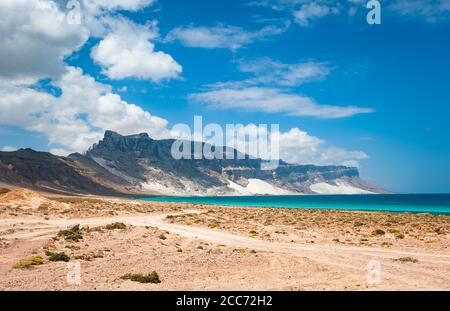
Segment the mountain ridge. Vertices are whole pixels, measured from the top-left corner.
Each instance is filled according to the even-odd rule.
[[[124,136],[112,131],[106,131],[102,140],[95,144],[83,154],[75,153],[65,157],[53,155],[47,152],[39,152],[29,149],[23,149],[13,152],[0,152],[0,182],[44,190],[72,193],[102,195],[227,195],[310,194],[345,189],[350,192],[361,193],[379,193],[383,191],[369,184],[360,178],[358,169],[344,166],[293,165],[280,160],[280,166],[272,170],[261,170],[262,160],[245,155],[243,159],[218,159],[214,160],[198,159],[174,160],[171,155],[171,150],[174,140],[154,140],[146,133]],[[228,148],[223,152],[233,152],[237,154],[236,150]]]

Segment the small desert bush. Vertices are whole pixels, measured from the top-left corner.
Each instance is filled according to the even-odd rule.
[[[56,247],[54,243],[53,242],[49,242],[47,243],[43,246],[44,251],[45,250],[54,249],[56,249]]]
[[[84,255],[79,255],[75,256],[75,259],[78,260],[88,261],[89,262],[93,260],[92,256],[87,254],[82,254]]]
[[[236,248],[238,249],[233,249],[233,253],[246,253],[247,250],[244,248]]]
[[[384,231],[380,229],[378,229],[374,230],[371,234],[371,236],[384,236],[386,234],[385,231]]]
[[[146,275],[140,274],[127,274],[121,277],[121,279],[126,280],[130,280],[134,282],[144,283],[151,284],[157,284],[161,283],[161,281],[158,274],[154,271],[153,272]]]
[[[258,232],[257,232],[253,230],[249,232],[249,237],[254,238],[258,237],[259,233],[258,235]]]
[[[405,235],[403,233],[399,232],[395,232],[394,234],[395,238],[400,239],[404,239],[405,237]]]
[[[404,263],[418,263],[418,260],[414,258],[410,257],[402,257],[397,259],[394,261],[398,261]]]
[[[62,237],[67,241],[78,242],[83,239],[83,236],[80,230],[80,226],[78,224],[70,229],[66,230],[63,230],[59,231],[58,236],[58,237]]]
[[[123,230],[127,228],[127,226],[123,223],[122,223],[116,222],[118,223],[111,224],[106,226],[105,228],[108,230]]]
[[[45,262],[43,262],[43,258],[40,256],[34,256],[30,258],[30,259],[22,261],[19,262],[14,265],[14,268],[18,269],[21,268],[25,268],[33,266],[41,265]]]
[[[70,261],[70,257],[63,252],[61,253],[54,253],[46,252],[46,255],[49,256],[49,261],[54,262],[68,262]]]

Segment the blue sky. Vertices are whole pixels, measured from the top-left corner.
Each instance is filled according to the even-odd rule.
[[[10,62],[18,65],[11,69],[1,69],[2,92],[19,94],[0,105],[5,112],[0,119],[0,147],[6,150],[23,147],[60,152],[78,151],[97,139],[100,132],[110,127],[126,134],[148,127],[137,123],[144,119],[151,123],[148,132],[157,138],[176,123],[192,124],[194,115],[202,115],[206,123],[279,124],[287,142],[286,156],[294,162],[324,164],[354,163],[359,165],[362,177],[381,187],[397,192],[450,192],[450,94],[449,90],[450,54],[450,1],[382,1],[382,25],[367,25],[365,1],[319,1],[297,0],[259,1],[224,1],[132,0],[126,5],[95,7],[82,6],[82,25],[61,26],[60,33],[54,34],[43,28],[41,34],[59,40],[36,41],[34,46],[27,46],[30,56],[11,40],[10,51],[0,53],[4,67]],[[27,63],[31,58],[35,62],[55,64],[52,68],[36,68]],[[54,57],[37,55],[38,48],[59,51]],[[21,23],[32,23],[34,11],[31,7]],[[21,14],[20,8],[12,5],[0,11]],[[133,55],[129,62],[120,61],[124,55]],[[111,115],[110,123],[99,115]],[[131,54],[117,53],[127,48]],[[26,39],[30,33],[17,33]],[[58,8],[64,14],[64,5]]]

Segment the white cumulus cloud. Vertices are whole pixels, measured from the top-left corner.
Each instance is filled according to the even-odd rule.
[[[68,56],[83,46],[89,36],[88,32],[85,28],[67,23],[66,16],[58,7],[55,2],[44,0],[1,0],[0,5],[0,35],[1,39],[0,58],[0,79],[32,83],[41,78],[58,77],[64,70],[64,57]]]
[[[153,41],[159,36],[155,22],[144,25],[140,25],[114,12],[119,10],[136,11],[151,5],[156,1],[150,0],[115,0],[111,1],[83,0],[81,7],[82,24],[74,24],[69,21],[69,11],[66,7],[66,1],[58,0],[1,0],[0,5],[0,33],[2,40],[2,47],[0,51],[0,79],[23,84],[30,84],[45,78],[58,78],[64,71],[65,66],[64,59],[80,49],[90,37],[98,37],[102,39],[91,54],[94,60],[102,66],[106,75],[112,79],[135,78],[151,80],[155,82],[175,78],[181,73],[182,67],[169,55],[161,51],[157,51]]]
[[[243,153],[248,153],[252,156],[269,160],[276,160],[280,159],[291,164],[299,164],[306,165],[310,164],[317,165],[341,165],[353,167],[360,167],[360,160],[365,160],[369,158],[365,152],[349,150],[328,145],[323,139],[313,136],[298,128],[293,128],[285,132],[279,131],[270,131],[271,129],[265,126],[251,124],[237,128],[236,136],[237,140],[235,146],[228,147],[238,147],[238,150]],[[268,152],[262,155],[260,148],[248,148],[251,142],[255,143],[260,146],[278,144],[279,154]],[[228,134],[233,136],[236,134],[232,132]]]
[[[362,160],[368,159],[368,155],[361,151],[353,151],[327,145],[325,141],[316,137],[309,135],[308,133],[297,128],[294,128],[289,131],[280,133],[280,157],[289,163],[300,164],[331,165],[341,165],[357,167],[359,166],[359,161]]]
[[[134,78],[151,80],[157,82],[178,77],[182,70],[182,66],[177,63],[170,55],[160,51],[155,51],[155,45],[150,41],[158,36],[156,24],[138,25],[126,19],[116,20],[112,27],[112,31],[105,36],[92,50],[91,55],[94,61],[101,65],[103,69],[103,73],[112,79],[117,79]]]

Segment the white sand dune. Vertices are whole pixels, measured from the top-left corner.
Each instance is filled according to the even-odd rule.
[[[276,187],[269,183],[259,179],[249,179],[249,184],[245,187],[239,185],[229,180],[229,187],[235,191],[239,194],[244,195],[288,195],[292,194],[292,192]]]
[[[348,195],[361,194],[372,194],[374,193],[358,188],[357,188],[344,182],[337,182],[336,185],[332,185],[327,183],[319,183],[311,185],[310,188],[312,191],[318,194],[323,194],[327,195],[332,194],[344,194]]]

